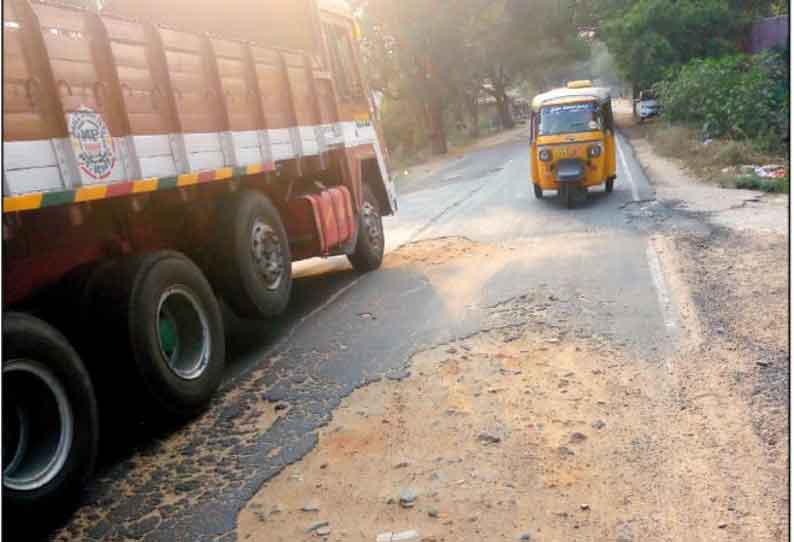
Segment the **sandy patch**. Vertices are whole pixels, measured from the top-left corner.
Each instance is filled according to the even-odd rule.
[[[485,333],[415,355],[409,378],[398,383],[384,381],[353,393],[335,414],[332,423],[321,431],[318,448],[271,480],[240,514],[238,535],[241,540],[291,541],[323,538],[330,541],[375,540],[380,533],[416,531],[423,541],[512,540],[526,532],[535,540],[782,540],[781,519],[770,506],[769,488],[783,485],[771,478],[743,403],[735,400],[724,363],[708,363],[716,359],[730,359],[727,350],[683,352],[668,364],[651,364],[644,360],[626,359],[612,350],[536,331],[508,329]],[[412,508],[400,506],[400,493],[409,488],[418,494]],[[328,522],[328,535],[306,532],[312,525]],[[303,512],[305,505],[317,506],[318,511]]]

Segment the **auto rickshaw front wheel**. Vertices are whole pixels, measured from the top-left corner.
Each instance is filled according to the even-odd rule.
[[[605,189],[606,193],[610,193],[613,191],[614,185],[614,178],[609,178],[605,183]]]
[[[537,184],[533,183],[534,194],[535,198],[540,199],[544,198],[543,197],[543,191],[541,187]]]
[[[560,198],[564,201],[566,208],[570,209],[574,208],[575,204],[575,187],[571,185],[566,183],[561,183],[559,190],[559,194]]]

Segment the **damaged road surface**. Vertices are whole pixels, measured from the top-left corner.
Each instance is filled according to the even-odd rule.
[[[47,536],[50,540],[240,541],[488,541],[492,540],[575,541],[780,541],[787,539],[785,485],[787,422],[784,394],[788,362],[784,320],[751,318],[753,303],[763,302],[765,314],[785,314],[785,297],[761,294],[786,285],[784,273],[772,273],[763,293],[749,283],[759,265],[776,266],[787,260],[780,237],[759,237],[714,226],[707,215],[658,201],[626,141],[620,140],[626,158],[613,193],[594,192],[579,209],[568,210],[552,196],[538,201],[531,196],[525,143],[516,141],[474,153],[463,163],[443,168],[401,199],[401,214],[385,222],[391,251],[378,272],[354,277],[342,260],[315,264],[340,270],[330,279],[314,279],[311,264],[298,270],[306,278],[296,284],[300,309],[289,324],[263,331],[268,324],[236,323],[232,331],[254,345],[238,356],[227,389],[200,418],[157,439],[146,441],[133,454],[106,468],[88,490],[74,516]],[[728,274],[715,272],[731,264],[730,253],[763,253],[763,258],[744,257]],[[757,321],[764,325],[764,333],[753,334]],[[269,338],[257,347],[258,333]]]

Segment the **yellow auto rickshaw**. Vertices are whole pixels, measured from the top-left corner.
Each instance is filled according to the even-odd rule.
[[[538,95],[533,99],[530,123],[530,171],[535,197],[543,198],[543,190],[556,190],[569,209],[573,207],[579,195],[586,194],[589,187],[603,184],[607,193],[612,191],[616,177],[615,142],[614,125],[609,88],[593,87],[591,81],[574,81],[561,88]]]

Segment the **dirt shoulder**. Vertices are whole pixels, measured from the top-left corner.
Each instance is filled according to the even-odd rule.
[[[668,263],[668,269],[675,268],[689,291],[689,300],[702,325],[703,349],[710,350],[707,358],[716,362],[712,370],[722,374],[723,383],[714,394],[718,397],[732,396],[743,405],[756,439],[765,456],[764,465],[782,476],[787,464],[789,428],[788,398],[790,363],[790,348],[787,322],[790,308],[788,301],[789,278],[788,269],[789,194],[768,194],[758,191],[723,188],[701,179],[682,161],[660,156],[642,130],[637,130],[624,113],[622,130],[656,190],[656,198],[663,205],[704,220],[710,227],[704,232],[667,232],[666,240],[676,261]],[[782,518],[787,518],[788,500],[784,492],[779,492],[777,501],[772,503],[779,515],[779,540],[788,537]],[[713,353],[721,349],[722,353],[714,358]]]
[[[700,214],[713,224],[731,229],[761,233],[766,232],[785,236],[788,231],[788,216],[789,194],[772,194],[754,190],[724,188],[701,178],[683,161],[661,155],[647,137],[647,128],[636,125],[631,115],[630,104],[619,100],[615,105],[615,118],[621,132],[629,142],[653,186],[658,200],[680,209]]]
[[[789,311],[788,294],[789,283],[788,270],[789,194],[766,194],[760,191],[723,188],[701,179],[682,161],[661,156],[646,137],[647,133],[636,126],[625,104],[618,104],[616,118],[656,191],[656,198],[664,205],[699,216],[712,226],[707,232],[671,234],[667,238],[677,254],[677,263],[692,293],[692,299],[709,336],[730,343],[731,351],[741,352],[747,357],[735,376],[737,390],[751,407],[754,423],[760,438],[779,465],[786,461],[785,448],[778,445],[779,438],[788,438],[787,392],[790,348],[787,323]]]

